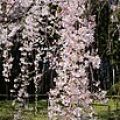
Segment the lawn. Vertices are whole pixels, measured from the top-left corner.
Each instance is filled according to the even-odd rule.
[[[119,100],[112,99],[108,99],[110,100],[105,104],[102,104],[98,102],[94,102],[94,106],[93,104],[94,107],[94,111],[95,110],[99,120],[120,120],[120,104]]]
[[[38,112],[35,116],[34,107],[34,102],[30,103],[29,105],[29,109],[25,110],[22,112],[22,116],[23,120],[48,120],[47,115],[47,101],[45,100],[40,100],[42,101],[38,101]],[[13,120],[13,116],[15,111],[14,112],[14,107],[12,107],[12,102],[10,101],[0,101],[0,120]]]
[[[100,103],[95,101],[93,106],[96,112],[96,114],[99,120],[120,120],[120,102],[115,100],[110,99],[108,103],[106,104],[100,104]],[[38,101],[38,112],[35,116],[34,109],[34,102],[30,102],[29,107],[29,109],[28,110],[24,110],[22,114],[23,120],[48,120],[47,111],[47,105],[48,105],[46,100],[40,100],[42,101]],[[11,104],[13,103],[10,101],[0,101],[0,120],[13,120],[14,108]]]

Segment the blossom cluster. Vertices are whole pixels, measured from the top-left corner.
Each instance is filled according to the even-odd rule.
[[[90,11],[85,9],[90,3],[85,0],[10,0],[4,1],[4,0],[0,2],[0,46],[3,52],[3,56],[4,60],[3,67],[4,65],[3,75],[6,81],[9,81],[11,76],[11,70],[13,67],[13,63],[15,60],[11,52],[15,43],[21,43],[18,50],[20,53],[20,61],[19,63],[20,67],[20,71],[19,75],[15,77],[14,82],[14,90],[11,91],[16,93],[17,97],[17,101],[19,101],[21,106],[25,106],[29,96],[27,92],[27,88],[31,80],[34,80],[35,87],[36,101],[37,106],[37,95],[39,83],[43,74],[46,70],[44,64],[49,63],[50,69],[55,69],[58,75],[55,79],[56,86],[55,89],[51,89],[49,95],[49,119],[52,120],[80,120],[93,119],[93,108],[91,107],[92,99],[92,94],[89,89],[89,79],[88,75],[89,73],[88,69],[91,64],[93,69],[99,69],[100,59],[97,54],[97,50],[90,50],[94,41],[95,17],[86,12]],[[42,69],[40,67],[39,62],[43,63]],[[31,66],[33,71],[33,75],[30,70]],[[20,117],[15,117],[16,120]],[[18,111],[20,112],[20,108]],[[16,115],[19,116],[19,114]]]
[[[85,5],[87,1],[85,0],[69,0],[67,1],[59,1],[59,7],[63,10],[58,14],[57,15],[63,19],[59,22],[62,26],[62,28],[59,32],[61,36],[60,40],[58,42],[57,46],[62,46],[61,49],[58,49],[58,54],[56,57],[56,68],[58,75],[58,76],[55,80],[56,84],[56,88],[55,89],[51,89],[49,97],[49,116],[50,120],[62,119],[65,120],[80,120],[93,119],[93,110],[91,106],[92,100],[92,96],[93,96],[89,89],[89,82],[88,75],[89,71],[86,69],[92,64],[93,69],[97,69],[99,68],[100,60],[96,50],[93,50],[93,52],[90,52],[89,46],[90,47],[94,41],[95,18],[95,16],[88,15],[87,17],[86,13],[85,15],[86,9]]]
[[[38,88],[38,84],[41,80],[41,77],[46,70],[47,69],[43,66],[41,69],[40,64],[41,61],[44,64],[48,63],[50,61],[48,60],[52,58],[53,53],[55,53],[56,49],[56,43],[59,37],[60,37],[58,33],[57,34],[57,29],[60,29],[57,23],[59,18],[58,19],[55,15],[57,6],[56,4],[52,4],[49,0],[48,1],[42,0],[9,0],[5,1],[0,1],[0,26],[1,36],[0,34],[1,45],[0,45],[4,60],[3,65],[4,70],[3,71],[3,75],[5,79],[5,81],[10,82],[11,78],[14,83],[13,89],[10,91],[14,94],[16,94],[17,98],[16,100],[21,103],[22,106],[25,106],[26,102],[26,100],[29,96],[27,92],[27,88],[31,80],[34,80],[36,90],[35,92],[37,96]],[[16,64],[20,67],[20,71],[13,79],[13,75],[12,78],[11,75],[16,70],[13,70],[15,65],[13,64]],[[16,62],[16,59],[18,59],[19,62],[17,63]],[[15,52],[19,52],[19,55],[15,53]],[[15,46],[19,46],[16,49]],[[32,71],[31,73],[31,69],[32,67]],[[36,95],[36,99],[37,101],[37,97]]]

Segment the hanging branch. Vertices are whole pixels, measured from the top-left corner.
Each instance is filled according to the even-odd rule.
[[[90,3],[86,0],[71,0],[67,1],[61,1],[60,0],[59,5],[62,11],[58,14],[61,19],[60,23],[62,24],[62,29],[59,30],[59,35],[60,33],[61,37],[58,41],[57,46],[57,55],[53,57],[55,58],[56,57],[55,63],[58,75],[58,76],[55,80],[56,84],[56,88],[55,89],[51,89],[49,97],[50,106],[49,107],[49,119],[52,120],[57,120],[55,119],[62,120],[60,119],[67,120],[76,120],[78,119],[83,120],[90,119],[94,119],[93,112],[94,114],[93,109],[91,105],[93,96],[94,93],[90,94],[92,93],[89,90],[89,84],[88,73],[87,69],[90,65],[90,63],[92,64],[93,68],[97,69],[99,68],[100,60],[99,56],[96,54],[91,54],[89,47],[94,41],[94,39],[95,17],[88,14],[86,8],[86,6],[88,10],[89,4]]]
[[[25,35],[24,37],[25,25],[25,21],[26,15],[25,17],[23,13],[26,12],[25,9],[31,5],[31,3],[26,4],[29,6],[23,6],[23,2],[25,1],[17,1],[11,2],[13,1],[8,1],[7,15],[9,19],[7,20],[8,22],[8,32],[9,32],[7,36],[8,40],[14,42],[19,42],[21,45],[19,49],[19,50],[21,53],[20,63],[20,67],[21,71],[18,76],[15,77],[14,82],[14,90],[10,90],[13,92],[16,92],[16,96],[17,95],[14,102],[13,101],[13,106],[15,103],[15,107],[16,111],[14,115],[14,120],[22,119],[22,114],[21,116],[22,108],[26,107],[27,109],[28,95],[27,88],[29,84],[29,67],[31,66],[31,62],[29,61],[29,57],[32,51],[31,40],[29,40]],[[7,42],[8,44],[8,41]]]
[[[9,79],[9,78],[11,75],[11,71],[13,59],[11,55],[11,49],[13,45],[12,41],[9,40],[7,36],[8,35],[8,31],[6,23],[6,18],[7,14],[6,16],[7,5],[6,1],[3,1],[1,4],[1,17],[2,15],[1,20],[1,25],[0,26],[2,31],[0,32],[2,33],[1,36],[1,47],[3,50],[3,60],[4,58],[3,63],[3,73],[2,71],[5,80],[6,82],[10,82]]]
[[[32,49],[31,48],[33,55],[33,60],[34,64],[35,76],[33,76],[35,87],[35,114],[37,114],[37,109],[38,93],[38,85],[39,81],[41,81],[42,72],[41,74],[40,69],[39,63],[41,60],[41,56],[42,54],[41,49],[42,35],[41,37],[39,31],[40,27],[39,29],[40,26],[38,21],[39,21],[40,18],[41,20],[40,16],[41,12],[40,14],[41,8],[41,1],[37,1],[35,2],[34,0],[34,5],[28,13],[28,16],[26,17],[25,30],[23,32],[24,37],[25,37],[29,38],[27,39],[30,40],[31,47]]]

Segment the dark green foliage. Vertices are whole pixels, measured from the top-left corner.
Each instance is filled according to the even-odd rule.
[[[95,45],[97,49],[98,47],[98,53],[101,59],[101,63],[100,70],[98,73],[99,78],[98,78],[101,82],[101,87],[106,90],[110,88],[112,84],[113,84],[119,81],[120,74],[120,43],[119,39],[120,35],[119,34],[119,30],[118,26],[120,23],[119,21],[120,17],[120,9],[117,9],[119,10],[113,12],[111,8],[111,4],[113,4],[113,2],[105,0],[106,1],[100,1],[100,2],[96,0],[91,0],[91,13],[95,15],[96,15],[96,23],[95,37],[96,43]],[[117,20],[113,22],[111,18],[111,15],[114,15]],[[113,75],[113,68],[115,71],[115,78]],[[115,79],[114,83],[113,80],[113,79]],[[116,4],[117,6],[117,1]]]
[[[108,95],[120,95],[120,82],[117,83],[113,85],[112,86],[110,89],[109,91],[108,89]]]

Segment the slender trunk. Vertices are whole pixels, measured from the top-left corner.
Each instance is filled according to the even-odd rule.
[[[112,71],[113,81],[112,83],[114,86],[115,82],[115,69],[113,65]]]

